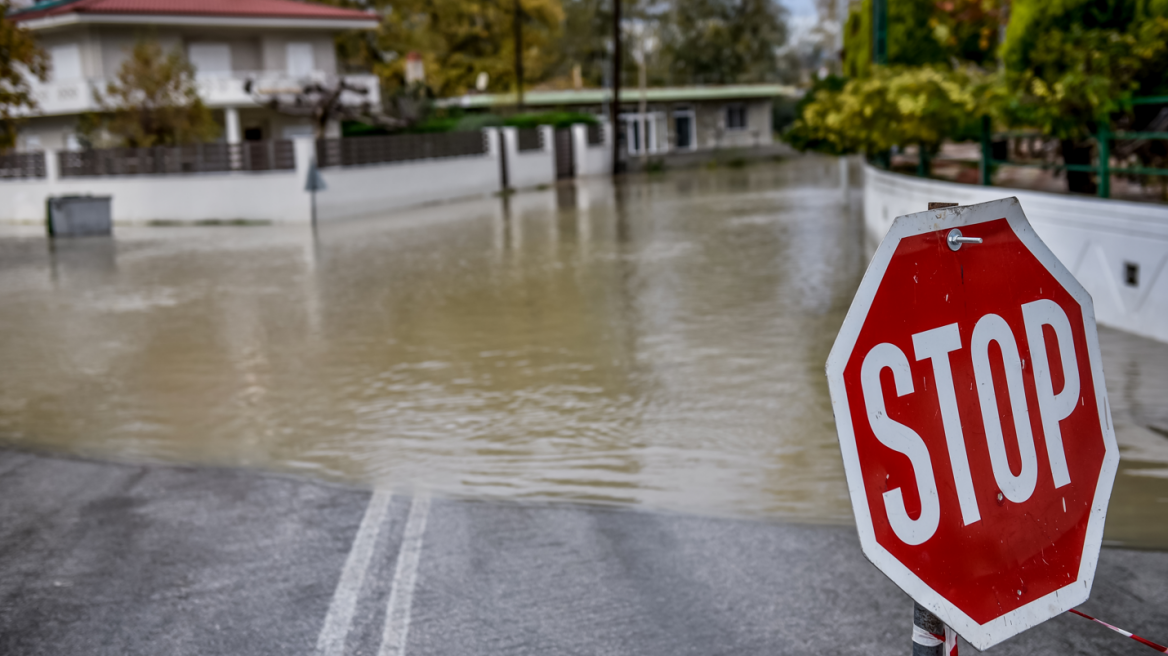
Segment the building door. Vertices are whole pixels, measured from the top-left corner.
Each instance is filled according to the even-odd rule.
[[[661,115],[657,112],[651,112],[644,115],[637,113],[622,114],[620,118],[624,123],[627,137],[626,141],[628,155],[640,155],[643,147],[652,154],[660,151],[658,140],[658,119]],[[642,126],[645,130],[642,135]],[[660,127],[667,129],[666,125]]]
[[[681,150],[687,150],[695,148],[694,121],[694,113],[691,109],[684,111],[679,111],[674,113],[674,130],[676,149]]]
[[[574,158],[572,132],[570,128],[557,128],[554,133],[555,170],[557,179],[566,179],[574,177]]]

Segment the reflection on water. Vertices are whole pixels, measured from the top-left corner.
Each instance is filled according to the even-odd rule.
[[[851,517],[822,366],[868,260],[856,201],[842,195],[835,161],[812,159],[736,170],[678,173],[629,181],[615,188],[604,179],[515,196],[430,207],[375,220],[322,225],[315,239],[305,228],[126,228],[113,240],[50,246],[43,238],[0,238],[0,440],[108,458],[143,458],[298,471],[325,478],[392,487],[423,485],[448,494],[624,503],[701,513],[846,522]],[[1117,424],[1168,427],[1168,346],[1104,330],[1102,335]],[[1141,498],[1125,522],[1146,525],[1149,506],[1164,516],[1165,481],[1152,466],[1124,465],[1153,473],[1122,475],[1116,493]],[[1153,545],[1168,529],[1146,535],[1111,531],[1114,539]],[[1153,440],[1137,456],[1154,464],[1157,443]]]

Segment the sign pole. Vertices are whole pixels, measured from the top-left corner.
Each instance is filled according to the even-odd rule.
[[[305,186],[305,190],[310,192],[311,204],[311,226],[315,232],[317,225],[317,218],[316,195],[317,191],[328,189],[321,175],[314,157],[310,161]]]
[[[945,653],[946,634],[950,629],[937,617],[914,600],[912,656],[950,656]],[[954,646],[952,654],[956,654],[956,646]]]
[[[951,654],[946,654],[945,650],[947,639],[952,632],[938,617],[914,600],[912,643],[912,656],[957,656],[957,649],[955,639]],[[958,203],[946,202],[928,202],[928,211],[959,205]]]
[[[620,127],[620,107],[622,51],[621,42],[621,0],[613,0],[613,23],[612,27],[613,49],[612,72],[612,104],[610,108],[610,125],[612,144],[612,175],[616,176],[621,172],[620,149],[620,141],[618,134]]]

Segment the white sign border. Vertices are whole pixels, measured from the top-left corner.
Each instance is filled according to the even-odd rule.
[[[862,550],[869,560],[913,599],[934,613],[979,650],[984,650],[1083,603],[1089,596],[1098,559],[1109,500],[1119,459],[1104,379],[1091,296],[1033,231],[1015,196],[985,203],[926,211],[897,217],[869,264],[827,360],[826,370],[841,452]],[[981,625],[935,591],[877,542],[867,500],[843,374],[885,272],[901,240],[919,234],[973,225],[1005,218],[1019,239],[1080,305],[1105,451],[1086,532],[1077,581]]]

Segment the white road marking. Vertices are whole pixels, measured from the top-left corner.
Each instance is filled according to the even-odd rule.
[[[343,656],[345,643],[354,614],[358,598],[374,549],[380,528],[384,520],[392,495],[391,491],[375,491],[371,497],[344,566],[317,642],[316,652],[317,656]]]
[[[416,493],[413,500],[397,562],[387,609],[383,635],[378,656],[405,656],[413,594],[426,524],[430,500],[426,493]]]

